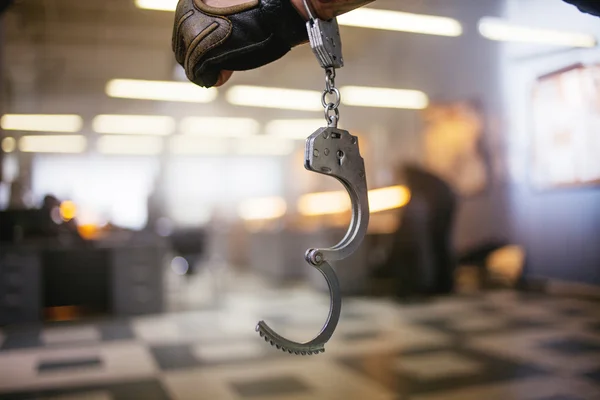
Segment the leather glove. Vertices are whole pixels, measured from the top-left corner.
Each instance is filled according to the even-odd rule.
[[[591,14],[596,16],[600,16],[600,2],[597,0],[565,0],[566,2],[578,7],[580,11]]]
[[[281,58],[295,46],[308,41],[308,37],[305,20],[297,11],[289,0],[250,0],[242,5],[220,8],[208,6],[201,0],[179,0],[175,16],[172,46],[178,63],[184,67],[188,79],[200,86],[209,87],[216,85],[221,70],[240,71],[257,68]]]

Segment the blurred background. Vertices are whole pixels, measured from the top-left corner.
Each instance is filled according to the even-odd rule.
[[[307,248],[332,246],[342,238],[350,222],[350,199],[338,181],[304,170],[304,140],[325,123],[320,100],[324,76],[308,45],[295,48],[284,58],[259,70],[236,73],[224,88],[202,89],[188,82],[170,47],[175,0],[20,0],[0,15],[0,399],[235,399],[246,398],[309,399],[600,399],[600,287],[600,52],[597,46],[600,21],[559,0],[381,0],[339,18],[346,62],[335,80],[342,93],[341,126],[357,136],[366,167],[372,221],[362,247],[349,258],[334,264],[344,295],[344,310],[338,331],[323,357],[293,357],[270,348],[253,330],[260,318],[295,340],[311,340],[326,319],[329,302],[326,281],[303,260]]]

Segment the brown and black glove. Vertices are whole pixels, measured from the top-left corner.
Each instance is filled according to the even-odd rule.
[[[272,62],[284,56],[292,47],[308,41],[306,22],[289,0],[249,0],[246,4],[222,8],[209,7],[201,0],[179,0],[175,16],[173,39],[172,43],[177,62],[183,66],[189,80],[203,87],[211,87],[216,84],[221,70],[239,71],[257,68]]]
[[[591,14],[596,16],[600,16],[600,0],[565,0],[566,2],[576,6],[583,12]]]

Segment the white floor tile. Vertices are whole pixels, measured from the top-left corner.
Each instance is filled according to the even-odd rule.
[[[179,326],[175,320],[164,317],[158,317],[156,318],[137,318],[132,323],[132,328],[137,338],[152,344],[175,342],[181,340],[185,333],[181,331]]]
[[[56,327],[44,329],[41,334],[41,339],[44,344],[49,345],[61,345],[68,344],[77,345],[83,342],[98,342],[101,338],[100,332],[95,328],[91,326],[75,326],[71,327]]]
[[[62,387],[85,383],[110,382],[118,382],[131,379],[140,379],[155,375],[157,368],[155,362],[144,345],[130,343],[115,343],[75,348],[50,348],[32,349],[0,353],[0,391],[23,389],[31,390],[38,388]],[[86,358],[97,357],[103,362],[99,368],[69,369],[63,372],[55,371],[39,374],[36,368],[41,361],[63,361]]]
[[[259,340],[251,342],[233,342],[229,343],[208,345],[204,344],[196,345],[192,348],[192,352],[200,361],[219,362],[235,359],[240,359],[257,357],[264,353],[265,349],[265,342]]]

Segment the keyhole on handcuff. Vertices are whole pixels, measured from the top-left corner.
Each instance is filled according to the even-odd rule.
[[[343,165],[344,159],[345,159],[345,155],[343,151],[342,150],[338,150],[336,156],[337,154],[338,163],[340,166]]]

